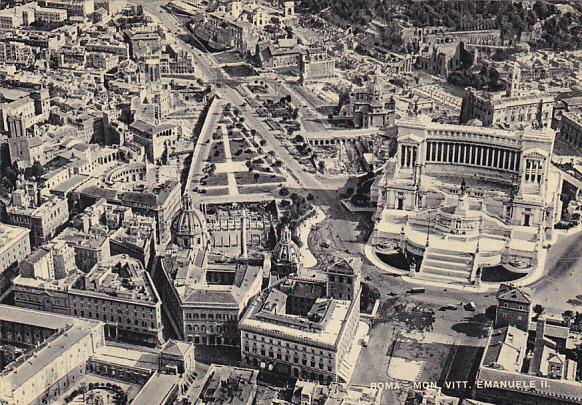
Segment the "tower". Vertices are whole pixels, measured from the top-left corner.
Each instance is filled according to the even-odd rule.
[[[26,127],[24,118],[21,113],[20,115],[9,115],[7,118],[9,129],[10,138],[20,138],[26,136]]]
[[[284,13],[284,18],[287,19],[294,17],[295,13],[295,5],[294,1],[287,1],[283,3]]]
[[[511,82],[510,96],[514,97],[518,95],[521,85],[521,70],[518,63],[516,61],[513,65],[512,77]]]
[[[241,1],[235,1],[231,3],[231,13],[232,17],[236,19],[237,18],[241,15],[243,10],[243,6]]]

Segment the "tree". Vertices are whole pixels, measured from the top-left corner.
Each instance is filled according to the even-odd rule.
[[[288,189],[284,187],[279,190],[279,195],[283,197],[287,196],[290,193]]]
[[[570,325],[575,318],[575,316],[574,312],[570,310],[567,310],[562,313],[562,315],[563,319]]]
[[[534,320],[537,320],[541,315],[544,311],[545,309],[541,304],[537,304],[532,308],[533,312],[537,315],[534,318]]]
[[[39,177],[44,173],[44,168],[42,164],[38,161],[34,161],[34,162],[31,168],[30,169],[30,176],[38,178]]]
[[[256,172],[253,175],[253,177],[255,181],[256,184],[257,182],[260,177],[260,173]]]

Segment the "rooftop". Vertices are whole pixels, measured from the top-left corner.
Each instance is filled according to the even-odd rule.
[[[108,241],[107,235],[93,232],[87,233],[78,230],[74,228],[65,228],[57,237],[56,239],[66,241],[70,245],[87,249],[93,249],[97,250],[102,248]]]
[[[281,305],[272,305],[283,298],[278,290],[274,288],[263,293],[261,297],[254,300],[240,324],[242,330],[256,330],[276,336],[284,336],[288,338],[308,341],[313,344],[324,345],[328,347],[334,347],[339,334],[347,317],[351,303],[350,301],[321,298],[316,300],[308,316],[295,315],[286,313],[286,308]]]
[[[0,386],[10,392],[19,387],[65,353],[78,342],[90,334],[102,333],[102,323],[97,321],[80,320],[76,318],[4,305],[0,305],[0,320],[54,330],[55,334],[41,345],[25,355],[25,361],[15,362],[0,374]]]
[[[493,330],[483,358],[483,366],[519,373],[520,372],[525,355],[527,340],[527,333],[512,326],[508,326],[500,329]]]
[[[29,229],[11,225],[0,223],[0,252],[3,252],[11,248],[11,246],[18,242],[25,237],[30,233]]]
[[[258,371],[250,369],[241,368],[212,364],[208,370],[205,376],[202,387],[195,392],[191,400],[194,405],[211,404],[219,405],[224,404],[239,405],[243,405],[254,402],[256,391]]]
[[[161,301],[151,279],[139,261],[126,255],[117,255],[97,264],[90,272],[85,275],[84,291],[100,294],[104,294],[122,299],[138,302],[155,304]]]
[[[152,371],[157,371],[159,367],[159,353],[155,352],[151,352],[146,349],[140,347],[139,350],[123,346],[110,345],[99,348],[92,357],[93,359],[101,362],[114,364],[130,368],[137,368]]]
[[[164,268],[174,280],[174,285],[183,302],[194,304],[213,304],[230,305],[241,308],[245,305],[253,291],[253,285],[261,279],[262,271],[262,261],[259,263],[254,260],[241,260],[211,253],[210,249],[191,251],[182,250],[173,253],[162,258],[162,264]],[[209,281],[211,273],[221,280],[216,282]]]

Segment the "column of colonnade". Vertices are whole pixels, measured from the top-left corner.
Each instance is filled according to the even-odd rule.
[[[526,159],[525,162],[525,171],[524,169],[525,180],[529,182],[534,182],[541,183],[543,175],[543,168],[542,161],[538,159]]]
[[[400,166],[406,168],[412,167],[417,159],[417,152],[418,146],[402,145],[400,152]]]
[[[457,143],[434,141],[427,142],[426,157],[426,162],[445,163],[457,163],[489,167],[512,171],[519,171],[519,152],[502,148],[462,143]]]

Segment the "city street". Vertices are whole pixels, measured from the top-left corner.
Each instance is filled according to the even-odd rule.
[[[189,34],[185,27],[171,14],[161,8],[161,6],[167,4],[169,0],[129,0],[129,3],[143,6],[144,12],[160,22],[173,33],[177,32],[181,35],[185,35]],[[214,63],[210,54],[205,53],[187,43],[174,34],[175,37],[182,50],[186,50],[194,55],[194,60],[197,70],[201,73],[202,77],[205,81],[213,81],[219,78],[218,68]]]
[[[546,271],[542,279],[531,287],[534,289],[534,303],[538,303],[545,307],[545,312],[559,315],[566,309],[571,309],[575,311],[582,311],[582,232],[577,234],[568,236],[560,236],[550,249],[547,256]]]

